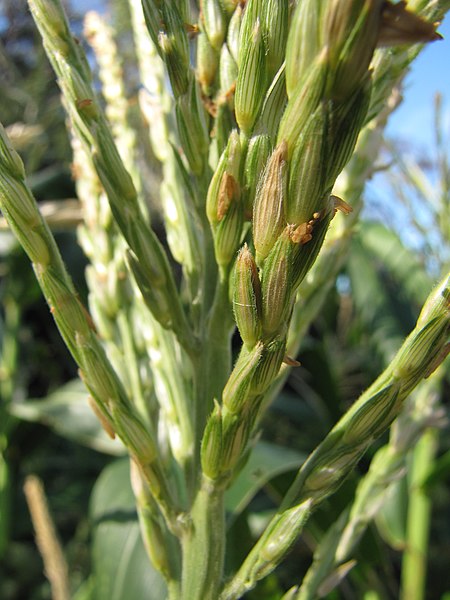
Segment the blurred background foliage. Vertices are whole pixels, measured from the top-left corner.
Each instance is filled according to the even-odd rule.
[[[4,227],[0,233],[0,596],[3,600],[45,600],[51,596],[23,492],[24,480],[33,472],[43,481],[49,506],[67,560],[71,593],[75,599],[140,599],[151,589],[155,600],[164,597],[164,584],[147,563],[140,538],[133,498],[128,481],[128,465],[118,445],[107,440],[87,407],[85,391],[77,379],[76,369],[56,331],[24,254]],[[437,99],[435,155],[406,152],[403,142],[385,140],[377,180],[377,195],[366,198],[364,215],[354,234],[349,257],[320,314],[308,332],[300,352],[301,367],[294,370],[264,423],[264,437],[228,494],[230,560],[229,571],[237,566],[288,487],[294,470],[354,400],[384,368],[414,324],[421,305],[435,281],[450,261],[450,191],[449,137],[441,122],[441,99]],[[58,90],[24,0],[4,0],[0,6],[0,115],[25,163],[30,184],[38,200],[68,200],[76,196],[70,172],[71,155]],[[320,596],[332,599],[397,598],[402,577],[402,550],[407,543],[408,473],[397,481],[378,515],[366,531],[354,555],[356,564],[342,583],[336,578],[321,589]],[[450,598],[450,512],[450,441],[448,421],[441,417],[434,428],[436,442],[422,487],[432,505],[428,553],[427,599]],[[247,597],[277,600],[307,572],[315,548],[352,498],[361,475],[366,472],[377,449],[387,442],[387,435],[375,445],[343,487],[316,512],[287,562]],[[82,294],[86,293],[84,278],[85,259],[76,242],[75,226],[66,226],[55,231],[65,260]],[[434,401],[447,412],[450,383],[448,372],[441,371]],[[112,16],[117,24],[128,20],[123,2],[114,2]],[[72,23],[81,32],[81,19],[72,12]],[[126,35],[119,39],[127,63]],[[133,72],[129,76],[129,89],[133,90]]]

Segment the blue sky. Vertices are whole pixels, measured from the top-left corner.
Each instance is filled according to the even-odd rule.
[[[427,45],[415,61],[405,81],[404,101],[391,117],[387,131],[392,136],[396,136],[411,141],[419,146],[430,146],[432,142],[433,97],[439,91],[443,97],[443,105],[446,116],[447,128],[450,124],[450,16],[448,16],[437,29],[445,39]]]

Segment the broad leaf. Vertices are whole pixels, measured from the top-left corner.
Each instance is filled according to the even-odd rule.
[[[60,435],[101,452],[114,455],[121,455],[125,453],[125,449],[118,439],[113,440],[106,434],[92,410],[87,403],[88,393],[81,380],[76,379],[58,389],[43,400],[29,400],[25,402],[12,404],[9,409],[12,414],[24,420],[38,422],[48,426]]]
[[[234,518],[243,511],[258,491],[269,481],[274,477],[282,473],[292,470],[298,469],[305,460],[306,455],[294,450],[271,443],[260,441],[255,446],[251,453],[248,461],[226,494],[226,509],[232,514]]]
[[[426,272],[423,264],[420,260],[418,253],[406,247],[397,234],[380,223],[370,222],[362,222],[360,237],[364,246],[373,257],[377,259],[401,287],[408,300],[419,307],[425,301],[433,282]]]
[[[404,550],[407,538],[406,527],[408,499],[408,492],[405,476],[396,481],[392,482],[386,494],[382,505],[376,515],[375,520],[378,530],[385,542],[395,549],[400,550]]]
[[[152,566],[148,558],[143,545],[129,478],[129,463],[127,459],[119,459],[104,469],[94,488],[91,503],[91,515],[94,522],[93,547],[93,589],[92,600],[138,600],[146,598],[153,600],[165,600],[167,596],[166,586],[162,577]]]

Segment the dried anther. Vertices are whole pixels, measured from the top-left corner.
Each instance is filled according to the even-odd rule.
[[[236,88],[236,83],[234,82],[227,90],[221,93],[216,96],[215,101],[211,100],[209,101],[215,106],[215,114],[211,116],[217,116],[217,107],[221,105],[228,104],[230,100],[232,100],[234,96]],[[208,110],[206,103],[205,106]]]
[[[210,98],[204,94],[202,94],[202,102],[205,108],[210,115],[214,118],[216,118],[218,114],[218,107],[229,103],[233,98],[235,91],[236,86],[235,83],[229,87],[229,89],[224,92],[217,95],[214,100]]]
[[[315,224],[322,219],[324,215],[323,211],[313,213],[313,218],[306,223],[302,223],[294,229],[290,236],[292,242],[297,244],[304,245],[312,239]]]
[[[218,117],[217,116],[218,110],[217,102],[212,99],[208,96],[206,94],[202,93],[201,95],[201,99],[206,111],[214,118]]]
[[[85,109],[85,108],[90,106],[93,104],[93,100],[89,98],[85,98],[85,99],[78,100],[76,101],[76,105],[79,110]]]
[[[187,34],[189,39],[194,39],[198,34],[200,30],[198,24],[196,24],[184,23],[184,28]]]
[[[113,428],[111,423],[102,412],[95,401],[91,396],[88,396],[88,403],[92,410],[99,420],[101,425],[108,436],[110,438],[113,440],[116,438],[116,433]]]
[[[340,197],[332,195],[331,198],[333,200],[334,204],[334,209],[335,213],[338,211],[340,211],[347,215],[351,213],[353,210],[351,206],[342,199]]]
[[[423,43],[442,39],[442,36],[436,32],[437,24],[427,22],[417,15],[406,9],[406,2],[403,0],[395,4],[389,1],[385,2],[382,11],[381,23],[377,45],[380,46],[388,46],[406,44]]]
[[[292,242],[298,244],[302,245],[308,243],[312,238],[313,226],[310,221],[309,223],[303,223],[296,227],[294,231],[290,235]]]
[[[298,361],[287,355],[285,355],[282,362],[287,365],[289,366],[296,367],[301,366],[301,363]]]
[[[237,182],[233,176],[229,173],[225,172],[220,183],[218,204],[217,211],[217,217],[220,222],[227,213],[231,203],[232,199],[237,197],[239,191]]]

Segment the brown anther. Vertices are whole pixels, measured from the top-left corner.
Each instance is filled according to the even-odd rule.
[[[76,103],[75,103],[78,110],[81,110],[86,108],[92,105],[93,104],[93,100],[89,98],[87,98],[80,100],[76,100]]]
[[[238,192],[238,185],[236,181],[232,175],[226,172],[225,172],[222,177],[219,189],[218,205],[217,210],[217,217],[220,222],[228,211],[233,197],[236,197]]]
[[[97,333],[96,327],[92,318],[90,314],[82,302],[77,298],[78,299],[78,303],[85,317],[89,327],[93,332]]]
[[[381,22],[377,44],[379,46],[390,46],[406,44],[423,43],[442,39],[442,36],[436,32],[437,24],[427,22],[423,19],[406,8],[406,2],[403,0],[395,4],[389,1],[385,1],[381,16]]]
[[[71,176],[73,180],[77,180],[81,176],[82,170],[79,164],[75,162],[72,162],[70,166]]]
[[[217,109],[217,104],[213,99],[202,93],[201,95],[201,99],[204,106],[206,110],[213,118],[217,118],[218,107]],[[202,88],[202,83],[199,79],[199,82]]]
[[[310,223],[302,223],[291,232],[290,237],[292,242],[297,244],[304,245],[312,239],[312,234],[313,228]]]
[[[313,217],[314,221],[318,221],[321,217],[321,212],[315,212],[314,214],[313,212]]]
[[[78,369],[77,374],[78,372],[78,376],[83,383],[86,383],[86,378],[84,372],[80,369]]]
[[[301,366],[301,363],[298,361],[287,355],[285,355],[282,362],[287,365],[292,367],[296,367]]]
[[[215,116],[217,115],[217,107],[222,106],[220,105],[228,104],[234,95],[235,91],[236,85],[234,82],[227,91],[223,93],[217,95],[214,101],[210,100],[214,104]]]
[[[278,163],[281,164],[281,163],[286,161],[288,157],[288,146],[286,140],[283,139],[278,145],[276,149],[276,151],[278,154]]]
[[[54,306],[50,306],[50,312],[51,314],[55,314],[56,310]]]
[[[198,34],[200,30],[198,24],[194,24],[184,23],[184,28],[189,38],[189,39],[193,39]]]
[[[244,207],[244,220],[247,221],[251,222],[253,219],[253,206],[249,206],[251,207]]]
[[[235,93],[236,85],[236,83],[233,83],[230,87],[225,93],[225,98],[226,96],[227,101],[231,100]]]
[[[331,198],[333,200],[334,204],[334,208],[335,212],[339,210],[345,214],[350,214],[353,210],[353,208],[347,203],[344,200],[337,196],[332,195]]]
[[[104,430],[109,437],[114,440],[116,436],[115,432],[111,424],[107,419],[100,409],[97,404],[91,396],[88,396],[88,403],[91,408],[98,419]]]

